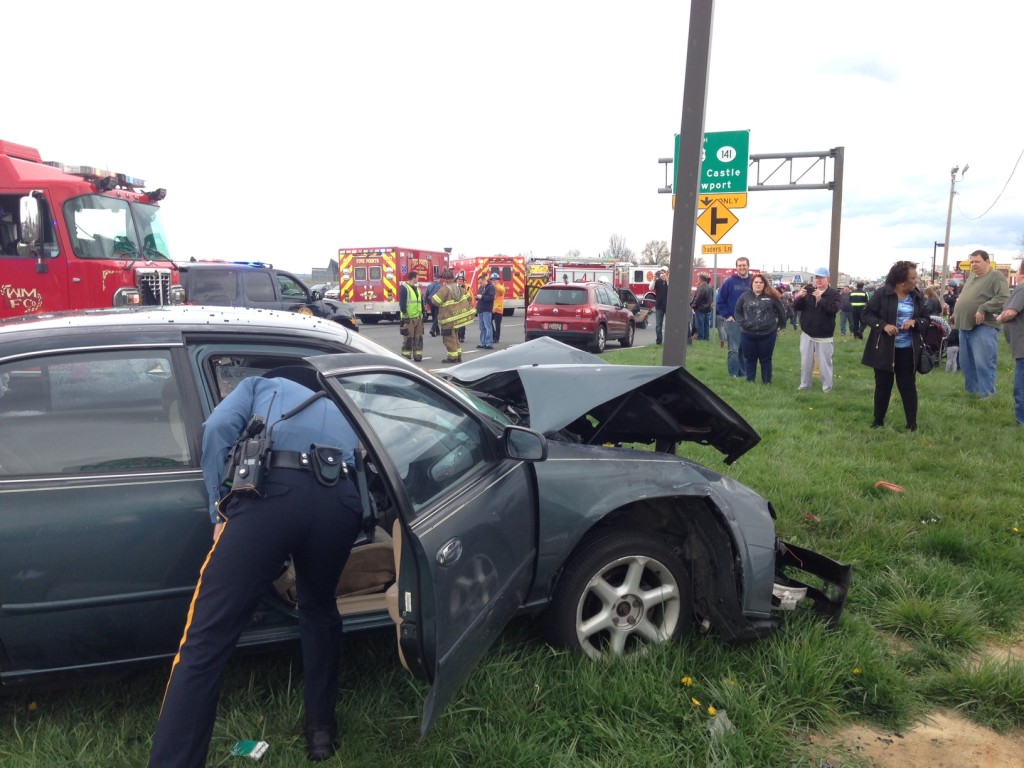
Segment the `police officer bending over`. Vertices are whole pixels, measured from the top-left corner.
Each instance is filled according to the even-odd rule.
[[[202,465],[214,528],[214,543],[202,567],[177,656],[174,660],[154,738],[149,766],[205,766],[223,674],[234,647],[257,605],[280,572],[281,564],[290,554],[295,567],[303,667],[308,759],[325,760],[335,752],[337,733],[335,714],[342,620],[336,608],[335,588],[361,524],[361,504],[346,467],[353,466],[357,439],[351,426],[330,398],[324,397],[312,369],[294,366],[244,380],[216,408],[204,426]]]

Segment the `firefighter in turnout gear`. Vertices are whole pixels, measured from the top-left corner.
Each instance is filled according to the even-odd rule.
[[[418,284],[418,272],[414,269],[410,269],[406,282],[402,284],[400,292],[399,306],[401,318],[400,332],[403,338],[401,353],[404,358],[422,362],[423,342],[423,322],[424,308],[423,297]]]
[[[462,362],[461,347],[458,337],[459,329],[471,324],[476,319],[472,293],[461,284],[453,282],[454,278],[451,269],[446,269],[441,273],[442,288],[430,299],[439,309],[439,325],[447,357],[442,361],[447,364]]]

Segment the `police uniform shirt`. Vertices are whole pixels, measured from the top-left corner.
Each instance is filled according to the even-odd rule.
[[[341,448],[346,465],[354,465],[354,452],[359,440],[349,422],[329,398],[323,397],[290,418],[282,421],[280,416],[315,395],[313,391],[287,378],[250,377],[244,380],[224,399],[207,420],[204,426],[202,460],[201,465],[210,503],[209,510],[213,523],[220,522],[215,505],[229,490],[222,485],[225,462],[230,449],[253,415],[259,415],[266,421],[265,432],[271,434],[273,451],[307,452],[312,443]]]

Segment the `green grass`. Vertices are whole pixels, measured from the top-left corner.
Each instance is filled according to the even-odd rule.
[[[537,766],[542,768],[628,766],[819,766],[821,757],[802,736],[857,721],[899,730],[936,707],[955,707],[979,723],[1004,731],[1024,726],[1024,667],[1006,649],[1018,643],[1024,602],[1024,516],[1019,479],[1021,434],[1013,420],[1012,361],[1002,345],[997,397],[983,402],[962,393],[962,377],[937,369],[919,380],[919,432],[906,434],[899,396],[895,391],[885,430],[870,430],[873,372],[859,364],[859,342],[836,339],[834,392],[796,392],[799,364],[795,332],[780,337],[771,387],[727,378],[725,351],[716,342],[691,346],[686,367],[737,409],[763,435],[761,444],[730,468],[711,450],[687,445],[680,452],[753,487],[775,503],[779,536],[855,565],[846,614],[834,632],[807,618],[792,615],[780,633],[755,643],[727,647],[712,635],[697,634],[639,657],[599,663],[549,649],[530,622],[519,619],[506,631],[422,743],[417,731],[427,689],[399,667],[389,632],[346,638],[339,710],[345,738],[340,755],[326,766]],[[7,767],[144,765],[167,670],[162,664],[111,682],[48,692],[15,692],[0,701],[0,765]],[[238,738],[265,739],[272,747],[259,766],[303,766],[301,658],[295,647],[234,658],[224,688],[209,764],[239,766],[246,761],[226,755]],[[660,364],[660,347],[607,352],[615,363]],[[712,734],[707,706],[726,712],[735,729]],[[904,486],[902,494],[875,489],[878,479]]]

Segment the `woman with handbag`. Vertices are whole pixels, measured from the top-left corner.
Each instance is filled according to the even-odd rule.
[[[929,354],[923,343],[922,334],[930,319],[925,307],[924,299],[917,287],[917,270],[914,262],[898,261],[890,269],[883,286],[875,291],[865,308],[863,317],[864,325],[871,330],[861,361],[875,371],[874,408],[872,428],[883,428],[894,382],[899,390],[906,418],[906,430],[916,432],[918,403],[916,380],[919,354]]]

